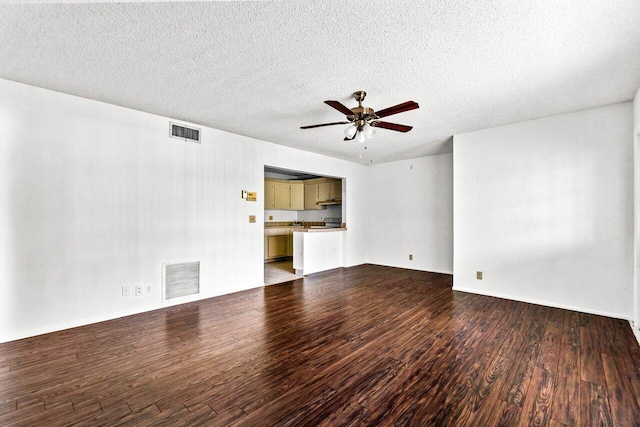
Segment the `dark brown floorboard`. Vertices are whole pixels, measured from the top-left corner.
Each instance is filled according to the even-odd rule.
[[[369,265],[317,274],[298,280],[0,345],[0,426],[68,425],[89,426],[143,425],[278,426],[296,425],[331,426],[391,425],[530,426],[640,425],[640,349],[627,322],[616,319],[452,291],[452,276]]]

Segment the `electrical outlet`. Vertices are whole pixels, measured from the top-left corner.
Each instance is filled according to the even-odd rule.
[[[269,220],[273,220],[273,216],[271,214],[269,217]]]
[[[482,271],[478,271],[477,270],[476,275],[477,280],[483,280],[483,273]]]
[[[255,223],[256,221],[256,216],[254,215],[249,215],[249,223]]]
[[[411,254],[409,254],[409,260],[413,260],[413,255]]]
[[[135,296],[141,296],[143,293],[143,285],[136,285],[135,288]]]
[[[122,296],[125,297],[130,295],[130,286],[128,285],[123,285],[122,288]]]

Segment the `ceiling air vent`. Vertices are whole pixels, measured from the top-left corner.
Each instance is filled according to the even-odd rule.
[[[170,123],[170,137],[184,140],[189,141],[200,143],[200,129],[187,127],[186,126],[174,123]]]

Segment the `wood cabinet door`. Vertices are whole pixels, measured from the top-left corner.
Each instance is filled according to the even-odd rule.
[[[275,183],[272,181],[265,181],[264,185],[265,189],[264,194],[264,205],[265,205],[264,209],[272,210],[275,209]]]
[[[291,203],[290,184],[281,182],[275,182],[275,209],[280,210],[289,210],[291,207]]]
[[[342,200],[342,180],[338,179],[333,181],[330,184],[330,198],[338,200]]]
[[[291,197],[290,208],[292,210],[305,210],[305,185],[302,183],[290,183],[290,193]]]
[[[309,184],[304,184],[304,210],[314,210],[323,209],[323,207],[317,205],[318,197],[318,183],[313,183]]]
[[[269,258],[282,257],[287,256],[288,244],[288,235],[280,235],[276,236],[269,236],[268,253]]]
[[[331,183],[329,182],[322,182],[318,184],[318,201],[325,201],[329,199],[330,199],[331,193]]]

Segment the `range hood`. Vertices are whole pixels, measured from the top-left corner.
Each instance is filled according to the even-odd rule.
[[[317,202],[317,205],[322,206],[336,205],[340,205],[342,204],[342,200],[340,199],[328,199],[326,200]]]

